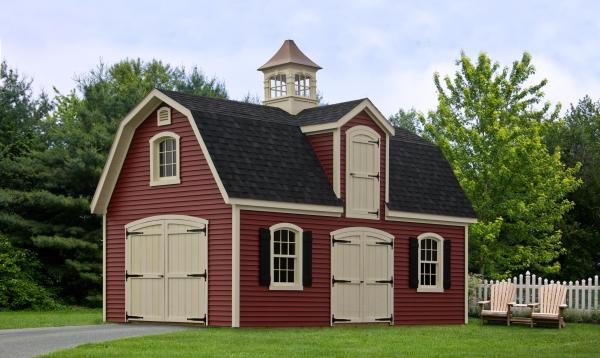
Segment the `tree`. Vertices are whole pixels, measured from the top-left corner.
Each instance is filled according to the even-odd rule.
[[[0,227],[16,247],[29,250],[36,253],[44,268],[38,272],[39,282],[67,303],[76,304],[97,305],[101,303],[102,238],[100,217],[91,214],[89,206],[119,122],[142,98],[154,88],[174,90],[195,94],[218,97],[228,97],[223,84],[215,79],[207,78],[195,68],[190,71],[156,61],[145,62],[138,60],[123,60],[111,66],[101,64],[95,69],[77,79],[76,89],[64,95],[56,90],[55,109],[37,124],[40,144],[26,156],[19,157],[14,167],[17,179],[12,186],[5,185],[0,193]]]
[[[586,96],[575,105],[571,105],[565,116],[563,121],[558,122],[551,129],[547,138],[548,147],[560,146],[562,154],[561,158],[566,165],[574,166],[581,162],[581,170],[577,173],[583,184],[574,192],[568,196],[575,204],[575,208],[565,216],[562,226],[564,241],[565,253],[560,257],[561,269],[560,278],[568,280],[573,280],[600,274],[600,101],[594,102],[590,97]]]
[[[399,109],[399,111],[389,117],[389,120],[392,125],[396,127],[400,127],[406,129],[415,134],[420,134],[424,131],[421,123],[421,119],[422,115],[413,108],[409,110]]]
[[[526,53],[510,67],[501,68],[484,53],[480,54],[475,64],[463,53],[457,62],[458,70],[453,78],[442,78],[436,72],[434,79],[438,94],[438,108],[424,120],[425,132],[441,149],[451,164],[461,185],[472,202],[478,217],[478,223],[470,227],[470,268],[497,278],[505,277],[527,269],[542,273],[557,273],[561,267],[557,260],[562,251],[561,234],[558,226],[564,214],[573,207],[573,203],[565,197],[577,188],[581,182],[574,176],[578,167],[567,167],[560,161],[560,150],[548,151],[541,136],[557,118],[559,107],[551,110],[549,102],[545,104],[542,90],[547,80],[530,85],[534,70],[530,55]]]

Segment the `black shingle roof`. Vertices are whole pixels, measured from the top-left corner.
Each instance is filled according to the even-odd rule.
[[[476,218],[476,216],[468,199],[459,184],[450,165],[439,148],[430,142],[402,128],[395,128],[396,135],[390,140],[390,188],[388,209],[409,212]]]
[[[284,202],[340,206],[341,202],[336,196],[307,138],[299,129],[303,125],[335,122],[356,107],[363,99],[307,109],[294,116],[278,108],[235,101],[196,96],[170,91],[161,91],[190,110],[201,134],[225,188],[230,197]],[[435,145],[403,129],[396,128],[396,135],[392,137],[390,149],[390,202],[386,204],[390,209],[409,212],[469,217],[475,217],[471,204],[460,187],[449,164]]]

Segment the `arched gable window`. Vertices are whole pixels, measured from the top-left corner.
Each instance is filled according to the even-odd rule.
[[[443,282],[444,239],[440,235],[433,233],[423,233],[417,237],[418,243],[418,292],[443,292],[444,287]]]
[[[179,145],[180,137],[176,134],[172,132],[162,132],[150,138],[150,186],[179,184],[180,180]]]
[[[294,94],[297,96],[307,97],[311,97],[310,88],[310,80],[311,82],[310,76],[303,74],[296,74],[295,76],[294,87]]]
[[[303,230],[299,227],[293,224],[287,223],[280,223],[270,227],[271,239],[271,279],[270,289],[275,290],[303,290],[302,271],[302,244]]]
[[[278,74],[271,77],[269,81],[270,95],[271,98],[275,98],[285,96],[287,95],[286,74]]]

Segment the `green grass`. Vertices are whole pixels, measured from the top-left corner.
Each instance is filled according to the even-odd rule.
[[[524,357],[553,356],[598,356],[600,351],[600,325],[584,324],[570,324],[563,330],[552,328],[532,328],[521,326],[508,327],[497,325],[480,326],[477,320],[466,326],[424,326],[307,328],[297,329],[259,329],[201,328],[161,335],[131,338],[96,344],[87,344],[79,347],[50,354],[50,357],[140,357],[163,357],[230,356],[249,357],[260,356],[286,358],[298,356],[309,357],[329,356],[348,357],[387,356],[445,356],[456,357],[475,356],[479,357],[510,356]]]
[[[0,329],[39,327],[60,326],[79,325],[98,324],[102,323],[102,309],[96,309],[82,308],[76,307],[50,311],[0,311]]]

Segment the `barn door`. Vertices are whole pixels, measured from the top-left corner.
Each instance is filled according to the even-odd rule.
[[[349,228],[336,231],[332,234],[331,263],[331,302],[332,324],[343,323],[393,322],[393,237],[385,232],[368,228]]]
[[[162,216],[140,220],[127,226],[126,233],[126,320],[161,321],[197,323],[207,323],[207,225],[205,220],[189,217]]]
[[[346,208],[348,216],[366,218],[377,218],[379,214],[380,178],[380,138],[378,134],[370,128],[361,126],[351,128],[347,131],[346,184]]]

